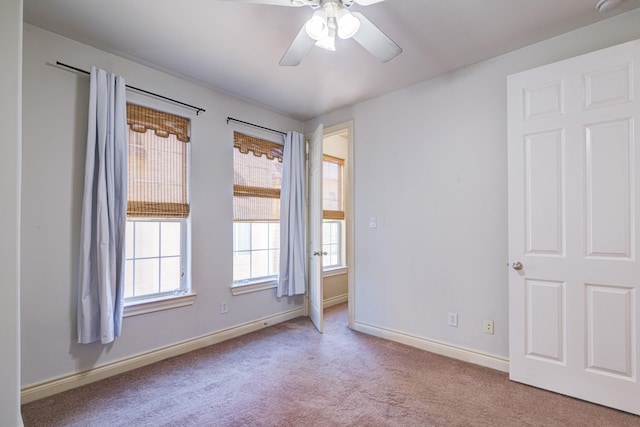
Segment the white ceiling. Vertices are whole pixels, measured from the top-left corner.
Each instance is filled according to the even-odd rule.
[[[601,14],[595,10],[596,0],[388,0],[371,6],[354,5],[351,10],[361,12],[403,48],[404,53],[387,63],[381,63],[352,40],[336,40],[336,53],[314,47],[298,67],[281,67],[277,63],[312,11],[309,7],[285,7],[225,0],[24,0],[24,18],[26,22],[96,47],[164,70],[214,89],[251,101],[300,120],[305,120],[496,56],[638,7],[640,0],[625,0],[620,8]]]

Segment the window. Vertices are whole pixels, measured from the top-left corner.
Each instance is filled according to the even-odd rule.
[[[283,145],[240,133],[234,131],[234,189],[233,208],[234,212],[233,227],[233,282],[234,286],[274,280],[278,276],[280,233],[279,227],[280,211],[280,198]]]
[[[125,259],[125,303],[133,303],[165,297],[184,295],[190,291],[187,267],[187,245],[189,206],[188,181],[189,155],[189,119],[133,104],[127,104],[128,140],[128,193]]]
[[[323,268],[335,268],[343,266],[343,252],[342,241],[344,221],[332,220],[323,220],[323,252],[327,253],[323,257]]]
[[[345,224],[344,199],[344,160],[324,154],[323,159],[323,252],[328,253],[323,258],[323,269],[337,268],[345,266],[344,247]]]

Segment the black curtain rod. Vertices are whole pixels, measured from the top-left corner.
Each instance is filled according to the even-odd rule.
[[[191,105],[177,100],[142,89],[129,85],[124,85],[129,89],[149,95],[168,101],[190,108],[196,111],[196,115],[199,115],[200,112],[206,112],[206,110],[202,108]],[[82,73],[89,75],[91,73],[84,70],[76,67],[65,64],[59,61],[56,61],[56,65],[64,67]]]
[[[269,131],[276,133],[283,134],[281,135],[286,135],[286,132],[284,132],[277,130],[258,125],[248,122],[236,119],[231,117],[226,117],[226,122],[228,125],[229,121],[233,121],[239,123]]]

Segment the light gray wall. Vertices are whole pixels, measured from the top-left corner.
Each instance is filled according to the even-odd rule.
[[[323,298],[325,301],[333,298],[345,296],[348,292],[348,276],[346,272],[345,273],[323,277]]]
[[[251,129],[225,124],[228,116],[282,130],[301,130],[301,123],[253,105],[34,27],[25,24],[24,41],[24,110],[22,216],[22,385],[26,386],[73,373],[300,307],[302,299],[276,299],[274,289],[233,297],[229,291],[232,280],[232,190],[233,183],[232,136],[234,129],[270,139],[278,138],[273,134],[260,134]],[[89,77],[54,66],[56,60],[87,70],[94,65],[122,75],[129,84],[205,108],[206,112],[197,116],[192,111],[128,91],[129,99],[192,118],[192,138],[191,200],[192,208],[192,285],[198,295],[193,306],[125,318],[122,335],[112,344],[104,346],[100,344],[76,345],[76,285],[79,227],[83,181]],[[228,303],[228,314],[218,314],[222,301]]]
[[[2,117],[2,129],[0,134],[0,287],[2,294],[0,301],[0,341],[2,348],[0,352],[0,426],[17,426],[21,424],[20,409],[20,388],[19,303],[20,277],[19,273],[20,183],[22,47],[22,0],[9,0],[0,2],[0,50],[2,57],[0,64],[0,117]]]
[[[305,130],[310,131],[321,121],[326,126],[353,119],[355,144],[355,261],[349,266],[355,269],[355,312],[355,321],[504,357],[508,357],[507,176],[507,134],[506,76],[510,74],[634,39],[640,38],[640,9],[535,45],[474,65],[327,115],[305,123]],[[495,335],[483,334],[483,319],[495,320]],[[459,313],[458,328],[447,326],[447,312]],[[369,229],[369,219],[377,216],[378,228]]]

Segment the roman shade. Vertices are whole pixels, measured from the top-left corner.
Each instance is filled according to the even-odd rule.
[[[173,218],[186,218],[189,214],[188,183],[188,166],[190,119],[138,105],[127,103],[128,142],[129,168],[129,190],[127,208],[127,217]]]
[[[327,155],[323,155],[323,219],[332,220],[344,220],[345,216],[343,200],[343,172],[344,160],[342,159]]]
[[[278,221],[280,217],[280,197],[282,177],[283,145],[234,131],[234,196],[233,200],[234,214],[234,221],[243,222]]]

